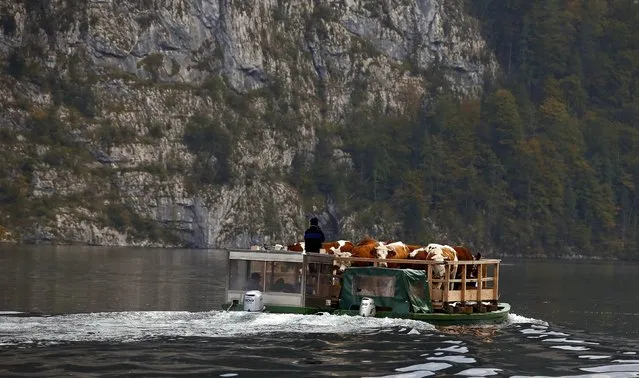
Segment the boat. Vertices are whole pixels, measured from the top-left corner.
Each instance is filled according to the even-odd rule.
[[[483,259],[471,261],[441,262],[434,261],[340,257],[324,253],[305,253],[289,251],[245,250],[228,250],[228,277],[225,296],[224,311],[237,311],[298,314],[329,314],[371,317],[384,317],[420,320],[436,325],[470,325],[502,323],[507,320],[511,305],[499,301],[499,259]],[[437,264],[443,264],[446,274],[441,278],[433,277],[433,267]],[[450,279],[450,270],[456,266],[462,271],[461,278]],[[411,265],[405,269],[381,267],[381,263]],[[477,277],[468,279],[466,271],[476,265]],[[349,266],[341,273],[339,266]]]

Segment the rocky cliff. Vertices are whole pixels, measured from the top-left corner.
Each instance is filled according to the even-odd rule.
[[[0,236],[8,240],[117,245],[182,245],[196,247],[246,246],[250,243],[291,242],[301,237],[309,214],[319,215],[330,238],[377,232],[358,225],[357,215],[337,206],[329,196],[302,198],[290,170],[295,161],[312,162],[320,130],[332,127],[348,127],[347,117],[356,105],[367,104],[391,113],[403,113],[408,97],[417,99],[426,87],[444,81],[460,95],[477,97],[487,76],[497,68],[478,31],[478,23],[464,12],[461,0],[358,0],[325,1],[259,0],[5,0],[1,5],[0,54],[4,66],[0,81],[0,139],[2,143]],[[330,163],[337,170],[352,167],[349,155],[335,147]]]

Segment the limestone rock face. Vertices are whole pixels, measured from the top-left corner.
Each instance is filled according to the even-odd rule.
[[[461,0],[336,0],[330,1],[260,0],[78,0],[4,1],[1,7],[0,56],[6,64],[0,79],[0,127],[11,141],[0,146],[7,160],[2,169],[30,210],[22,219],[8,215],[0,221],[5,239],[110,245],[217,247],[293,242],[300,239],[310,213],[320,216],[329,238],[359,233],[357,214],[347,213],[328,198],[303,199],[290,172],[296,155],[312,160],[319,126],[343,121],[352,108],[353,91],[365,87],[363,102],[380,104],[386,111],[403,112],[405,92],[420,93],[432,78],[428,74],[435,66],[452,88],[464,96],[478,96],[485,79],[496,70],[496,64],[479,33],[477,22],[464,12]],[[345,167],[353,167],[348,154],[336,148],[333,155]]]

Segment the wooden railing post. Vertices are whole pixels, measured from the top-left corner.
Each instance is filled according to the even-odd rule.
[[[499,292],[498,288],[499,280],[499,268],[500,264],[499,263],[495,263],[493,275],[493,297],[495,302],[497,302],[499,298]]]
[[[461,286],[461,301],[462,305],[465,304],[466,300],[466,283],[467,265],[463,263],[462,268],[462,276],[461,281],[462,279]]]
[[[443,277],[444,282],[445,286],[444,291],[444,295],[443,302],[449,302],[449,295],[450,279],[451,265],[447,263],[445,263],[445,277]]]
[[[429,290],[429,294],[432,301],[433,295],[433,291],[432,272],[432,265],[430,264],[427,265],[427,279]]]
[[[478,281],[477,286],[477,304],[480,309],[481,307],[481,295],[483,287],[483,267],[484,266],[480,265],[478,270],[477,277]]]

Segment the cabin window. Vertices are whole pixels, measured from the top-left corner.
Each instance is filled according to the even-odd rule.
[[[308,266],[307,275],[310,277],[328,276],[332,276],[333,271],[333,267],[332,265],[316,263],[309,263]]]
[[[352,282],[353,287],[351,292],[359,296],[395,297],[396,276],[371,276],[355,275]]]
[[[260,261],[230,260],[229,263],[229,290],[259,290],[264,291],[265,275],[265,263]]]
[[[267,291],[271,292],[300,293],[301,275],[302,263],[282,262],[266,262],[266,268],[265,279]]]
[[[333,272],[334,268],[331,261],[330,263],[308,263],[309,268],[307,272],[307,290],[305,294],[323,297],[329,297],[332,293],[334,285]]]
[[[265,292],[293,293],[300,294],[302,290],[301,286],[302,278],[302,263],[298,262],[249,261],[245,260],[229,260],[229,290],[259,290]],[[326,264],[310,263],[306,272],[306,294],[329,296],[332,283],[332,264]]]

